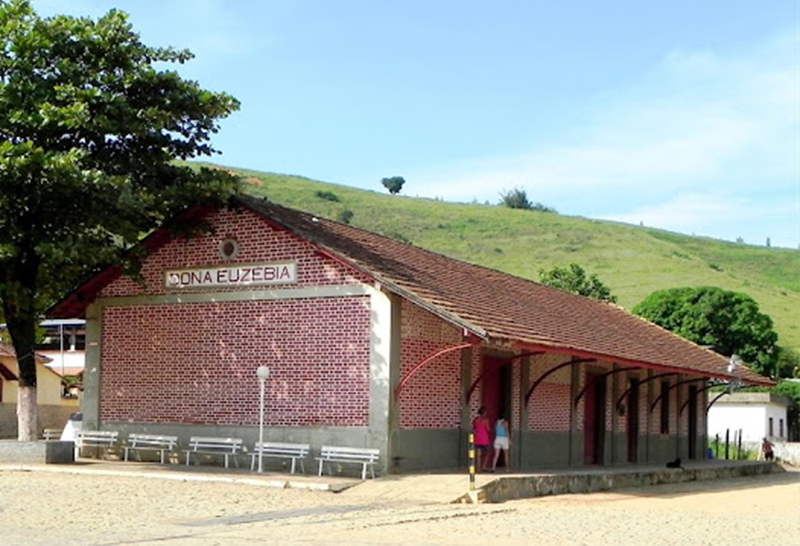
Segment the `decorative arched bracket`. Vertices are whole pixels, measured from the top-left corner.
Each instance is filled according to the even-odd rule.
[[[528,391],[524,400],[524,405],[527,406],[534,390],[545,378],[557,371],[565,367],[571,366],[588,362],[596,361],[598,359],[592,358],[582,359],[572,360],[561,364],[549,370],[537,379]]]
[[[712,400],[706,408],[706,413],[709,413],[708,412],[713,405],[718,400],[723,396],[729,394],[731,394],[728,389],[727,389],[723,391]]]
[[[709,385],[698,390],[696,394],[699,394],[708,390],[715,387],[722,386],[722,384],[718,383],[714,383]],[[682,405],[679,411],[679,415],[682,414],[683,410],[687,407],[691,399],[687,399]],[[726,386],[728,385],[727,383]]]
[[[625,367],[619,369],[613,370],[603,374],[592,376],[591,380],[587,382],[585,386],[576,397],[573,404],[577,407],[580,400],[586,392],[598,379],[607,377],[619,373],[638,369],[640,368],[634,367]]]
[[[466,400],[469,401],[473,393],[480,381],[483,377],[483,373],[480,373],[473,382],[468,390],[466,397]]]
[[[425,365],[441,356],[455,351],[459,351],[466,348],[470,348],[479,345],[482,341],[478,338],[471,337],[470,341],[444,348],[425,358],[413,366],[399,382],[395,390],[395,396],[399,397],[400,393],[411,377],[417,373]]]
[[[519,359],[530,356],[534,356],[540,354],[544,354],[538,350],[537,352],[525,352],[502,359],[507,363]],[[480,381],[483,377],[483,371],[476,378],[471,385],[467,392],[466,399],[468,401],[470,400],[472,395]]]
[[[634,386],[638,387],[651,381],[668,376],[679,375],[679,372],[666,372],[668,373],[657,374],[649,378],[639,382]],[[622,394],[617,401],[614,409],[618,411],[622,402],[625,398],[631,391],[633,389],[633,385],[624,392]]]
[[[698,381],[707,380],[704,376],[700,378],[689,379],[682,381],[680,381],[669,387],[666,392],[669,393],[673,389],[678,387],[684,384]],[[650,410],[651,414],[655,408],[658,403],[661,399],[664,393],[662,392],[656,397],[651,405]]]
[[[760,385],[752,385],[740,386],[739,380],[734,380],[727,384],[727,388],[713,399],[709,404],[706,409],[706,414],[716,401],[726,394],[732,394],[734,390],[742,391],[749,388],[758,388]],[[715,385],[711,385],[702,390],[714,387],[722,385],[716,383]]]

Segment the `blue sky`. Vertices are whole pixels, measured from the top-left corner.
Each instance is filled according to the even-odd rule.
[[[617,1],[321,0],[33,0],[38,12],[97,16],[113,8],[124,10],[146,44],[188,47],[198,57],[177,70],[211,90],[228,92],[240,100],[243,108],[224,122],[213,143],[222,154],[211,159],[220,164],[290,174],[381,192],[380,178],[398,175],[405,177],[404,195],[496,203],[502,191],[517,188],[564,214],[620,221],[753,244],[799,248],[800,236],[800,21],[797,0]]]

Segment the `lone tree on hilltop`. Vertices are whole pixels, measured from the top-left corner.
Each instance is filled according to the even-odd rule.
[[[766,375],[774,375],[781,350],[776,344],[777,336],[773,329],[772,319],[760,311],[757,303],[748,295],[707,286],[694,288],[690,287],[676,288],[654,292],[633,308],[633,312],[695,343],[710,346],[715,352],[729,357],[736,353],[757,372]]]
[[[501,193],[501,204],[509,208],[528,210],[532,209],[532,204],[528,199],[526,192],[520,188],[514,188],[514,189],[502,192]]]
[[[144,46],[123,13],[114,9],[96,20],[63,16],[40,18],[28,0],[0,0],[0,245],[0,303],[19,365],[18,440],[33,440],[37,437],[35,345],[37,325],[45,309],[92,270],[116,259],[143,235],[192,204],[221,205],[238,189],[238,178],[220,170],[194,170],[174,162],[215,153],[208,140],[218,129],[218,121],[238,109],[238,101],[225,93],[214,93],[161,68],[162,63],[184,63],[192,58],[190,51]]]
[[[391,176],[393,177],[383,178],[382,181],[382,185],[393,195],[399,193],[402,189],[405,182],[404,178],[400,176]]]
[[[588,276],[582,267],[572,262],[568,267],[555,267],[548,271],[540,270],[539,275],[540,283],[550,286],[575,294],[599,300],[616,303],[617,299],[616,296],[612,295],[610,289],[601,282],[598,277],[594,274]]]
[[[557,212],[554,208],[546,205],[540,202],[530,202],[524,189],[518,188],[501,192],[501,199],[500,204],[509,208],[527,210],[532,210],[542,212]]]

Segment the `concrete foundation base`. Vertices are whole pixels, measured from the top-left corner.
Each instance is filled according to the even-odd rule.
[[[43,441],[21,442],[14,440],[0,440],[0,463],[43,464],[63,464],[74,463],[75,459],[74,441]]]
[[[497,503],[509,500],[572,493],[588,493],[640,486],[731,478],[757,475],[785,471],[779,464],[772,462],[748,461],[737,461],[701,464],[683,469],[649,468],[611,469],[577,471],[573,470],[548,474],[518,475],[497,478],[487,483],[479,490],[463,496],[456,502],[482,502]]]

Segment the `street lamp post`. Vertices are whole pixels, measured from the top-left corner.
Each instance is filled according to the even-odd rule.
[[[265,382],[269,376],[269,367],[261,365],[257,369],[257,375],[260,385],[260,398],[259,421],[259,439],[258,462],[258,471],[259,473],[263,472],[263,462],[262,458],[263,452],[260,445],[263,444],[264,414]]]
[[[729,380],[729,392],[733,393],[733,390],[740,387],[740,380],[742,360],[738,355],[734,354],[730,357],[727,369],[728,372],[731,376]]]

